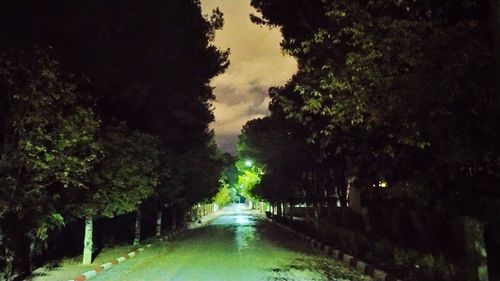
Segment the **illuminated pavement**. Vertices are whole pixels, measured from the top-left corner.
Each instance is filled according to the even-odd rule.
[[[307,250],[303,242],[258,217],[252,212],[240,205],[225,208],[220,216],[214,219],[208,226],[193,230],[181,235],[173,241],[154,244],[152,248],[140,254],[134,258],[99,275],[91,280],[100,281],[113,281],[117,280],[134,281],[258,281],[291,281],[350,280],[354,281],[371,279],[363,277],[337,262]]]

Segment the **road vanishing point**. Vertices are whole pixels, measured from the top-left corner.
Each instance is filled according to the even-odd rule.
[[[131,259],[93,278],[96,281],[114,281],[118,280],[131,281],[249,281],[357,281],[372,280],[368,277],[363,276],[337,261],[315,252],[307,247],[304,242],[290,233],[286,232],[259,216],[257,212],[249,209],[244,204],[237,204],[224,208],[218,216],[202,227],[191,230],[180,235],[173,240],[155,243],[150,248]]]

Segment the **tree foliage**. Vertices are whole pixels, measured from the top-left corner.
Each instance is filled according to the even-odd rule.
[[[30,218],[25,228],[17,227],[16,235],[26,236],[29,231],[41,232],[40,236],[46,237],[49,229],[73,219],[87,216],[111,217],[133,211],[144,201],[154,202],[155,208],[163,208],[170,203],[177,201],[180,215],[194,203],[212,198],[216,194],[222,165],[222,156],[215,144],[208,124],[214,120],[211,102],[215,99],[208,81],[225,70],[229,63],[227,50],[220,50],[212,44],[216,30],[223,27],[223,14],[217,9],[208,17],[202,16],[199,0],[141,1],[72,1],[51,0],[42,4],[32,0],[15,1],[0,1],[0,47],[1,59],[0,136],[4,141],[0,169],[1,188],[7,190],[0,195],[0,211],[2,227],[8,224],[20,225],[19,219],[7,221],[7,216]],[[19,58],[18,54],[34,55],[35,50],[50,50],[51,60],[40,54],[29,60]],[[30,253],[15,256],[20,262],[29,260]],[[58,72],[75,74],[67,78]],[[30,245],[31,236],[22,244]],[[15,264],[16,271],[25,271]]]
[[[346,208],[348,198],[360,197],[358,207],[369,207],[383,215],[384,209],[424,210],[452,218],[468,215],[497,226],[494,214],[498,212],[500,174],[498,145],[499,140],[500,98],[498,94],[498,2],[482,0],[443,1],[339,0],[252,0],[252,4],[262,16],[251,16],[254,23],[279,27],[283,33],[282,51],[295,57],[299,64],[299,72],[283,87],[270,90],[272,117],[247,123],[254,130],[243,131],[244,139],[249,140],[248,153],[265,156],[266,173],[256,190],[262,189],[266,199],[293,202],[289,195],[301,189],[284,182],[291,169],[278,170],[292,161],[279,164],[271,157],[279,150],[277,142],[288,139],[299,144],[282,155],[305,155],[293,175],[301,175],[301,180],[292,181],[306,187],[297,193],[302,202],[338,203]],[[420,224],[417,229],[431,232]],[[493,253],[490,263],[497,262]],[[365,208],[362,219],[367,219]]]
[[[35,50],[33,54],[23,53],[5,53],[0,56],[0,98],[1,114],[0,137],[2,141],[0,161],[0,217],[2,221],[0,232],[4,233],[2,243],[11,254],[24,255],[20,241],[28,239],[37,242],[45,240],[50,229],[63,225],[65,221],[60,210],[55,207],[57,201],[64,199],[67,194],[83,187],[85,178],[96,162],[101,152],[96,136],[100,128],[99,121],[91,108],[91,103],[81,98],[71,77],[60,74],[58,64],[43,51]]]
[[[136,131],[130,131],[123,125],[103,127],[99,137],[99,142],[102,148],[102,156],[89,173],[85,180],[83,188],[69,194],[70,198],[64,205],[66,209],[79,218],[94,217],[110,217],[134,211],[146,199],[153,194],[155,188],[159,183],[160,144],[157,138],[148,134]]]
[[[307,140],[318,148],[317,158],[321,160],[336,154],[346,158],[353,170],[365,170],[367,161],[371,163],[366,180],[375,183],[381,179],[390,181],[392,196],[426,205],[431,198],[436,202],[435,192],[458,190],[476,190],[479,184],[486,188],[485,179],[493,180],[498,157],[495,144],[499,134],[493,118],[498,118],[499,99],[495,92],[490,33],[486,3],[481,1],[294,1],[287,13],[281,12],[286,1],[251,1],[263,15],[261,23],[281,26],[284,35],[283,48],[299,60],[300,70],[287,87],[293,89],[293,93],[273,95],[274,102],[280,106],[288,118],[311,129]]]

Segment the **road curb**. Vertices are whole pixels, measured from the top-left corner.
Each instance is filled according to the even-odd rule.
[[[361,273],[362,273],[371,277],[376,281],[401,281],[401,280],[358,259],[354,257],[344,253],[340,250],[334,249],[330,246],[322,242],[310,237],[287,226],[273,220],[267,219],[283,229],[294,234],[299,237],[306,242],[309,246],[313,248],[321,251],[325,254],[343,262],[345,264]]]
[[[129,253],[127,253],[110,261],[106,263],[102,264],[94,269],[83,273],[73,279],[67,281],[83,281],[88,280],[97,275],[129,259],[135,257],[139,253],[143,251],[147,248],[149,248],[153,245],[150,243]],[[186,226],[179,229],[168,234],[156,240],[160,241],[165,241],[169,240],[186,231],[187,230]]]
[[[158,241],[167,241],[188,230],[188,228],[187,227],[183,227],[170,233],[160,238],[158,238]]]

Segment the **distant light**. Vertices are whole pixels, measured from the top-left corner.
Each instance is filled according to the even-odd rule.
[[[387,188],[388,186],[388,185],[387,181],[383,180],[381,180],[380,182],[379,180],[378,186],[382,188]]]
[[[245,163],[245,164],[247,167],[251,167],[253,164],[254,163],[250,160],[246,160]]]

